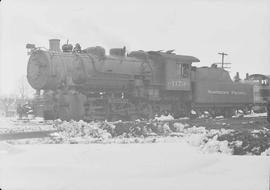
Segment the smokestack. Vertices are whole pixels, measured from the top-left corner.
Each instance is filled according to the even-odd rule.
[[[50,39],[49,42],[49,50],[51,51],[55,51],[60,52],[61,51],[60,48],[60,40],[58,39]]]

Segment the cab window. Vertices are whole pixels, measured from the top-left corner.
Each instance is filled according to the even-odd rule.
[[[268,86],[269,84],[269,80],[268,79],[265,79],[261,80],[261,85],[264,86]]]
[[[187,64],[184,64],[182,65],[183,69],[183,73],[182,71],[183,78],[188,78],[189,76],[189,66],[191,65]]]
[[[185,64],[177,63],[176,65],[177,69],[176,70],[177,74],[179,77],[180,78],[188,78],[189,76],[189,72],[190,66],[189,64]]]

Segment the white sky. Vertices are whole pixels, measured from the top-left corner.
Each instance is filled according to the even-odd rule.
[[[115,0],[111,1],[99,0],[78,0],[74,1],[68,0],[23,0],[2,0],[0,12],[0,92],[7,94],[15,92],[18,82],[22,75],[26,75],[28,57],[25,47],[26,43],[33,43],[37,46],[48,47],[48,38],[60,38],[62,43],[68,39],[72,43],[80,43],[83,48],[99,45],[105,47],[108,53],[108,48],[126,46],[128,50],[164,50],[175,49],[176,53],[195,56],[201,60],[199,66],[208,65],[221,60],[218,52],[223,51],[229,54],[224,61],[233,63],[230,74],[234,75],[237,70],[243,78],[246,72],[254,73],[270,74],[270,1],[266,0],[183,0],[170,0],[166,1],[156,0]]]

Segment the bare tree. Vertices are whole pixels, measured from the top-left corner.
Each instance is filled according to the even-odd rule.
[[[34,92],[34,91],[30,86],[27,80],[26,75],[25,77],[24,75],[20,77],[18,83],[18,92],[19,98],[24,99],[29,98],[29,96],[31,96]]]

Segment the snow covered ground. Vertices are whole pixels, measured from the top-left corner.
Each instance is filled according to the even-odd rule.
[[[0,141],[0,188],[15,190],[20,189],[24,190],[68,189],[95,189],[99,190],[144,189],[150,190],[169,189],[186,189],[190,190],[199,189],[210,189],[261,190],[268,190],[270,181],[270,157],[265,155],[270,155],[270,148],[260,156],[232,156],[232,150],[226,136],[223,141],[217,139],[220,135],[230,136],[232,129],[207,129],[203,127],[192,126],[178,122],[169,127],[168,123],[160,123],[156,125],[133,127],[131,133],[113,137],[113,130],[116,131],[115,125],[108,123],[101,123],[67,122],[57,125],[50,123],[44,123],[38,120],[24,121],[17,121],[13,119],[0,118],[0,139],[2,134],[20,132],[56,130],[51,136],[43,138],[19,139]],[[251,131],[251,135],[260,138],[268,133],[268,129],[262,129],[255,131]],[[233,141],[236,147],[241,147],[247,141]],[[137,136],[142,132],[151,136]],[[151,126],[154,131],[148,133]]]
[[[36,190],[59,189],[72,190],[76,189],[121,190],[132,189],[136,190],[147,189],[161,190],[165,189],[176,190],[182,189],[189,190],[199,189],[216,190],[229,190],[227,189],[244,190],[254,189],[259,190],[269,190],[269,174],[270,162],[269,157],[259,156],[230,156],[219,154],[213,154],[203,155],[194,148],[183,142],[181,143],[163,143],[141,144],[84,144],[70,145],[66,144],[56,145],[10,145],[6,143],[0,143],[0,188],[12,190],[19,189]]]

